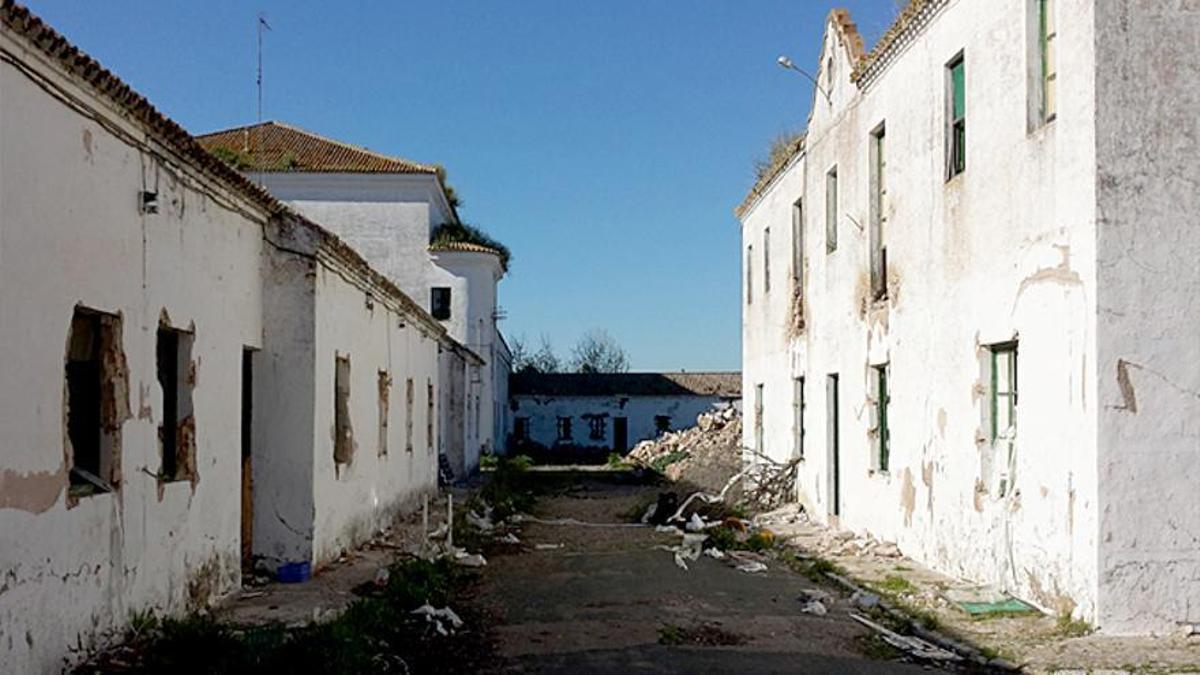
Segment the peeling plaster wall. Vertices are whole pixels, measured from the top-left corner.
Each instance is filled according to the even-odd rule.
[[[0,62],[0,341],[5,354],[0,402],[0,672],[57,672],[76,644],[87,648],[122,630],[134,611],[182,612],[188,605],[204,605],[239,585],[239,478],[241,357],[243,346],[260,347],[260,224],[232,209],[255,209],[202,177],[120,140],[123,135],[146,143],[146,131],[34,54],[6,31],[0,31],[0,46],[46,78],[46,86],[72,94],[107,126],[70,108],[6,62]],[[128,417],[121,425],[119,490],[83,498],[68,507],[64,436],[64,358],[72,312],[77,304],[121,315],[120,345],[128,371]],[[197,480],[159,484],[161,393],[156,374],[156,328],[164,309],[177,327],[195,326],[191,356],[197,377],[193,394]],[[138,190],[158,188],[159,213],[145,216],[138,209]]]
[[[478,468],[478,461],[474,467],[467,467],[465,450],[467,443],[466,395],[467,365],[465,359],[459,354],[445,349],[439,354],[440,410],[439,420],[440,430],[438,438],[439,446],[439,453],[446,456],[455,478],[461,478]]]
[[[799,471],[800,498],[817,517],[831,520],[831,468],[826,427],[826,374],[839,373],[841,526],[897,542],[905,553],[946,573],[999,585],[1047,609],[1097,619],[1097,461],[1094,53],[1089,0],[1059,0],[1058,120],[1030,132],[1028,127],[1026,1],[952,1],[875,79],[860,90],[848,79],[852,67],[834,31],[823,48],[819,81],[832,90],[833,106],[815,94],[805,152],[743,216],[743,247],[753,245],[754,303],[744,309],[745,440],[754,445],[753,387],[764,384],[766,453],[780,460],[794,453],[793,377],[806,377],[805,460]],[[1019,339],[1018,431],[1014,487],[1001,497],[996,473],[1004,455],[986,440],[984,345]],[[889,299],[872,302],[869,278],[870,133],[886,122]],[[966,59],[967,170],[945,181],[946,65],[961,50]],[[890,363],[891,462],[888,472],[872,471],[870,367]],[[791,204],[805,197],[805,329],[791,333]],[[825,175],[836,164],[839,178],[838,247],[832,254],[825,249]],[[771,228],[771,297],[763,300],[762,237]],[[823,67],[831,57],[835,67],[832,79]]]
[[[467,253],[440,253],[432,256],[428,250],[431,229],[453,218],[436,179],[433,175],[298,173],[262,173],[263,185],[274,195],[339,236],[419,304],[429,309],[432,287],[451,288],[451,318],[443,322],[452,337],[486,359],[479,386],[482,404],[480,410],[481,444],[472,445],[466,463],[476,467],[481,446],[501,444],[503,427],[497,424],[495,411],[506,403],[496,396],[498,378],[507,377],[507,367],[493,354],[499,338],[496,325],[497,285],[503,274],[494,255]]]
[[[1142,1],[1110,0],[1095,3],[1099,286],[1098,291],[1098,346],[1100,475],[1100,626],[1108,632],[1176,631],[1180,625],[1200,626],[1200,327],[1200,226],[1200,125],[1196,111],[1200,109],[1200,4],[1183,0]]]
[[[314,563],[319,566],[334,560],[341,552],[365,540],[404,509],[416,506],[421,495],[437,491],[437,393],[439,386],[437,338],[408,317],[391,310],[377,297],[368,309],[365,290],[349,281],[334,261],[321,261],[315,273],[315,374],[313,466],[314,516]],[[336,356],[350,356],[350,424],[355,448],[350,463],[334,464],[334,369]],[[378,371],[387,370],[392,379],[386,456],[378,456]],[[413,452],[406,451],[406,380],[414,379]],[[427,443],[427,385],[432,381],[435,397],[432,444]]]
[[[728,407],[735,403],[717,396],[633,396],[629,397],[601,396],[541,396],[517,395],[512,398],[515,407],[511,418],[529,417],[529,439],[552,449],[557,441],[557,421],[559,416],[572,418],[572,444],[579,446],[601,446],[612,449],[614,440],[613,417],[624,417],[628,418],[628,446],[629,451],[640,441],[658,437],[654,416],[663,415],[671,416],[671,430],[684,429],[693,426],[701,413]],[[583,415],[606,415],[603,439],[591,439],[589,423]]]

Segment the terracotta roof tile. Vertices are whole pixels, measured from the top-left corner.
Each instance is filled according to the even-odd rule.
[[[220,131],[198,136],[197,141],[208,150],[245,164],[245,169],[267,172],[392,173],[409,174],[437,174],[436,167],[386,155],[331,139],[284,123],[270,121],[264,123]]]
[[[510,389],[513,395],[546,396],[718,396],[726,398],[737,398],[741,396],[741,372],[616,373],[547,373],[525,372],[511,376]]]
[[[430,245],[428,249],[432,252],[461,252],[484,253],[496,255],[502,255],[499,251],[493,248],[479,244],[468,242],[439,242]]]

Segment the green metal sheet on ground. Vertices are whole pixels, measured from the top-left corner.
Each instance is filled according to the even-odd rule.
[[[1007,598],[1002,600],[986,602],[960,601],[956,603],[963,610],[972,615],[1003,614],[1030,613],[1038,612],[1035,608],[1015,598]]]

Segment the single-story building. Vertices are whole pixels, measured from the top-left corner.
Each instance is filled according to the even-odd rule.
[[[509,437],[509,451],[528,453],[551,459],[578,460],[603,460],[611,452],[625,454],[637,443],[667,431],[690,427],[702,412],[741,405],[741,374],[737,372],[621,373],[551,373],[523,372],[512,375],[510,396],[513,424]]]

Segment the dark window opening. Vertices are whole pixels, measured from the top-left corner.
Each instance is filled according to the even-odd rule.
[[[828,254],[836,251],[838,243],[838,235],[837,228],[839,203],[838,190],[838,171],[836,165],[826,175],[826,249]]]
[[[888,417],[888,409],[890,401],[890,396],[888,380],[888,364],[873,366],[875,378],[876,432],[876,455],[875,468],[882,473],[887,473],[889,469],[890,453],[890,431]]]
[[[671,416],[665,415],[656,415],[654,418],[654,422],[656,430],[660,434],[669,431],[671,427]]]
[[[450,318],[451,314],[451,289],[448,287],[433,287],[431,290],[431,313],[433,317],[438,320],[446,320]]]
[[[116,483],[119,422],[117,418],[117,400],[106,400],[106,394],[114,399],[113,390],[117,389],[115,379],[121,376],[112,358],[106,359],[105,354],[119,354],[120,318],[115,316],[76,307],[71,323],[65,372],[67,394],[66,427],[71,459],[70,496],[77,497],[112,491]]]
[[[514,438],[518,441],[524,441],[529,440],[530,428],[530,417],[516,417],[514,423]]]
[[[192,408],[192,382],[190,374],[191,355],[193,334],[161,325],[157,332],[156,363],[158,380],[162,393],[162,407],[159,431],[161,457],[160,480],[173,481],[188,479],[194,477],[194,420]]]
[[[589,427],[589,440],[604,440],[606,437],[606,420],[604,416],[593,416],[588,419]]]
[[[334,457],[336,464],[344,464],[352,461],[354,449],[354,443],[349,408],[350,386],[350,356],[335,356],[335,399],[334,422],[335,434]]]
[[[435,410],[435,389],[432,381],[427,379],[426,433],[427,449],[433,451],[435,443],[434,432]]]
[[[572,417],[557,417],[557,440],[560,442],[568,442],[572,440]]]
[[[377,453],[380,457],[388,455],[389,404],[392,379],[387,370],[379,370],[377,383],[378,393],[378,444]]]

